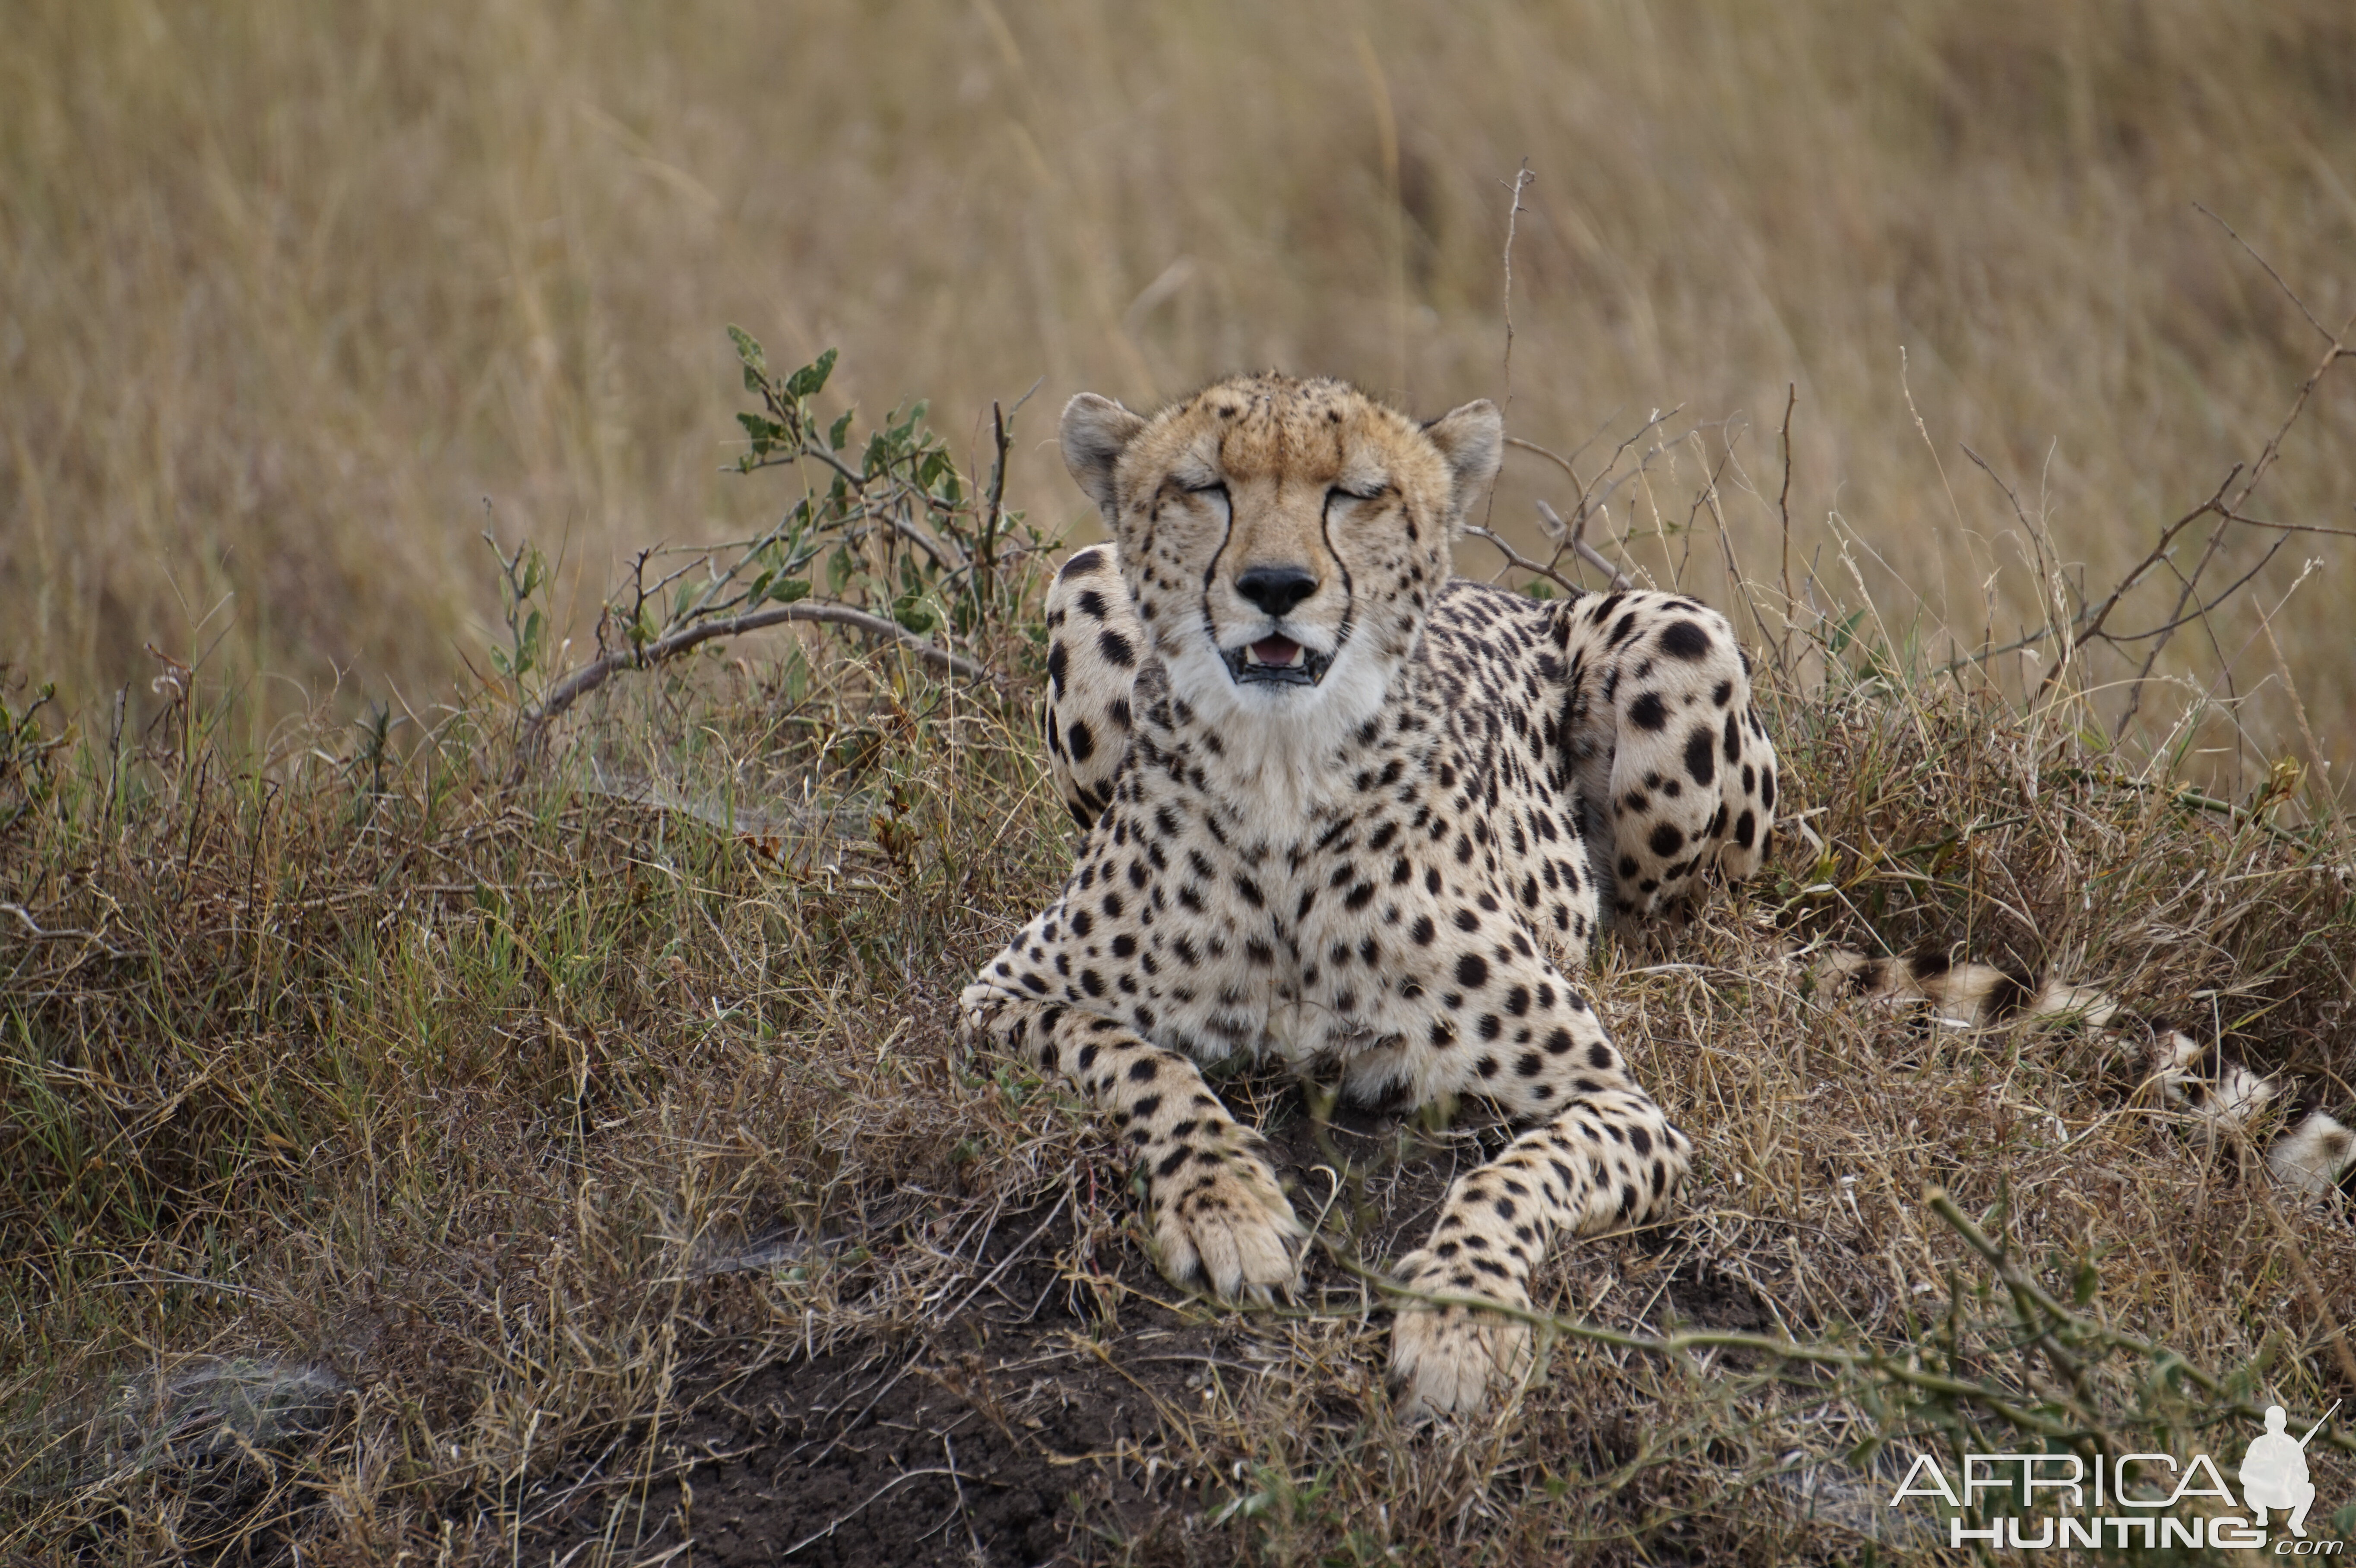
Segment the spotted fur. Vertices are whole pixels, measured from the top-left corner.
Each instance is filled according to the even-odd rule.
[[[2103,992],[1976,963],[1956,963],[1938,952],[1883,959],[1838,950],[1816,959],[1815,976],[1827,992],[1925,1008],[1933,1018],[1954,1027],[2039,1026],[2073,1019],[2129,1044],[2137,1051],[2143,1071],[2170,1113],[2217,1132],[2249,1137],[2268,1127],[2278,1129],[2266,1147],[2267,1166],[2276,1179],[2310,1195],[2356,1189],[2356,1132],[2326,1112],[2319,1095],[2297,1095],[2285,1081],[2254,1069],[2222,1041],[2134,1013]]]
[[[1333,1072],[1354,1099],[1487,1097],[1527,1126],[1499,1157],[1452,1184],[1428,1243],[1393,1264],[1399,1280],[1422,1291],[1527,1307],[1529,1277],[1552,1237],[1622,1228],[1664,1212],[1687,1167],[1690,1143],[1637,1083],[1579,980],[1600,920],[1644,917],[1694,889],[1710,869],[1746,877],[1768,848],[1775,802],[1775,753],[1752,709],[1747,665],[1724,618],[1687,597],[1636,592],[1542,603],[1451,577],[1451,550],[1465,507],[1494,478],[1503,446],[1500,416],[1480,401],[1423,426],[1339,383],[1262,376],[1222,382],[1149,420],[1086,394],[1066,408],[1061,433],[1067,466],[1102,509],[1116,542],[1072,555],[1050,592],[1048,729],[1056,780],[1085,836],[1070,880],[963,993],[971,1032],[1083,1091],[1138,1151],[1163,1270],[1229,1298],[1290,1288],[1301,1231],[1259,1143],[1207,1089],[1196,1064],[1242,1051]],[[1409,1305],[1394,1325],[1392,1371],[1409,1414],[1476,1409],[1527,1360],[1526,1330],[1494,1313]]]

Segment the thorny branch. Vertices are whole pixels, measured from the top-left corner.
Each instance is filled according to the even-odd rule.
[[[1583,511],[1575,524],[1566,523],[1547,502],[1540,498],[1535,505],[1547,531],[1590,565],[1605,572],[1614,591],[1623,591],[1632,586],[1629,579],[1584,539],[1584,531],[1590,514]]]
[[[1587,526],[1593,517],[1607,516],[1610,501],[1623,486],[1645,475],[1652,462],[1674,443],[1665,438],[1652,444],[1628,471],[1621,472],[1622,460],[1641,440],[1682,411],[1676,408],[1657,411],[1618,444],[1592,478],[1581,480],[1574,460],[1601,435],[1601,429],[1568,456],[1524,438],[1507,437],[1507,444],[1541,457],[1558,466],[1580,489],[1568,524],[1551,505],[1541,499],[1536,504],[1542,527],[1556,546],[1550,557],[1543,562],[1524,556],[1490,528],[1467,526],[1463,532],[1493,545],[1505,557],[1508,568],[1530,571],[1577,596],[1587,589],[1560,571],[1565,555],[1574,556],[1604,573],[1613,592],[1624,592],[1634,586],[1632,579],[1584,539]]]
[[[2079,652],[2099,642],[2125,655],[2127,645],[2148,642],[2152,645],[2140,659],[2117,727],[2123,728],[2137,713],[2144,691],[2173,633],[2185,624],[2204,620],[2257,576],[2295,532],[2356,538],[2356,530],[2313,524],[2286,523],[2250,515],[2246,509],[2325,376],[2342,358],[2356,357],[2349,341],[2356,314],[2335,334],[2325,329],[2264,258],[2249,251],[2328,342],[2299,387],[2288,410],[2253,462],[2233,464],[2211,495],[2162,528],[2149,550],[2098,600],[2088,602],[2068,621],[2056,619],[2008,643],[1965,655],[1944,667],[1943,674],[2056,640],[2060,645],[2038,687],[2039,696],[2050,689]],[[2110,619],[2131,592],[2165,567],[2181,584],[2176,603],[2164,621],[2147,631],[2125,634],[2110,631]],[[2278,536],[2260,560],[2221,592],[2204,598],[2201,583],[2235,527],[2275,531]],[[2216,519],[2192,571],[2185,573],[2173,562],[2173,551],[2185,535],[2202,520]],[[2024,527],[2031,526],[2018,496],[1980,455],[1965,446],[1965,453],[1997,485]],[[2227,233],[2248,251],[2247,243],[2219,219]]]
[[[1489,528],[1468,525],[1463,530],[1466,535],[1490,543],[1505,556],[1509,566],[1517,570],[1530,571],[1543,577],[1574,597],[1587,592],[1582,584],[1564,576],[1558,569],[1560,551],[1548,562],[1540,562],[1521,555],[1508,541]],[[1564,547],[1607,575],[1614,592],[1623,592],[1632,586],[1630,581],[1602,555],[1580,539],[1569,539]],[[1561,528],[1561,519],[1544,500],[1537,502],[1541,516],[1552,528]]]
[[[2338,360],[2352,353],[2344,344],[2350,328],[2356,327],[2356,315],[2351,315],[2302,382],[2292,406],[2253,464],[2234,464],[2211,496],[2165,528],[2152,549],[2101,602],[2079,618],[2083,629],[2067,632],[2068,646],[2082,646],[2104,635],[2108,618],[2126,593],[2164,560],[2172,546],[2184,531],[2205,517],[2219,518],[2221,536],[2226,525],[2243,523],[2264,528],[2264,522],[2247,517],[2242,510],[2279,455],[2282,443],[2303,412],[2317,386]],[[2201,563],[2204,568],[2215,553],[2213,543]]]

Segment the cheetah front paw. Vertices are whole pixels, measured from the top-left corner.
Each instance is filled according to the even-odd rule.
[[[1215,1296],[1230,1301],[1246,1296],[1265,1303],[1275,1290],[1290,1290],[1299,1276],[1298,1246],[1305,1233],[1266,1160],[1249,1150],[1231,1149],[1194,1153],[1183,1168],[1155,1179],[1154,1236],[1163,1273],[1175,1283],[1186,1284],[1199,1275]]]
[[[1528,1325],[1502,1316],[1458,1306],[1440,1306],[1401,1301],[1395,1319],[1389,1371],[1402,1418],[1414,1424],[1444,1414],[1477,1413],[1486,1403],[1492,1390],[1510,1387],[1526,1374],[1532,1357],[1533,1336]],[[1428,1252],[1418,1252],[1399,1260],[1394,1271],[1404,1285],[1439,1296],[1491,1296],[1453,1277],[1442,1262]],[[1526,1300],[1499,1303],[1526,1309]]]

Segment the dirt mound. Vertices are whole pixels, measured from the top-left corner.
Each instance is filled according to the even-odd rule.
[[[763,1365],[681,1390],[691,1418],[656,1442],[665,1462],[617,1458],[612,1471],[671,1471],[626,1509],[584,1509],[551,1532],[552,1561],[607,1540],[612,1561],[655,1562],[682,1546],[711,1563],[895,1564],[1051,1563],[1102,1557],[1101,1536],[1170,1560],[1225,1561],[1228,1523],[1248,1500],[1250,1476],[1206,1465],[1199,1424],[1205,1407],[1275,1370],[1287,1349],[1256,1315],[1220,1312],[1170,1287],[1135,1244],[1108,1247],[1094,1282],[1058,1264],[1087,1252],[1088,1237],[1061,1204],[1001,1216],[971,1264],[983,1282],[956,1315],[883,1343]],[[1266,1112],[1280,1166],[1300,1192],[1317,1190],[1316,1170],[1337,1154],[1363,1174],[1370,1149],[1406,1152],[1386,1170],[1366,1244],[1379,1257],[1425,1222],[1457,1166],[1477,1161],[1483,1131],[1436,1155],[1397,1117],[1346,1111],[1322,1127],[1301,1112],[1300,1095],[1271,1081]],[[1662,1297],[1683,1322],[1749,1328],[1767,1324],[1756,1295],[1694,1258],[1663,1259]],[[1305,1268],[1307,1296],[1351,1287],[1351,1276],[1329,1256],[1312,1253]],[[1102,1311],[1107,1283],[1119,1282],[1119,1322],[1109,1326]],[[1380,1349],[1380,1321],[1361,1347]]]

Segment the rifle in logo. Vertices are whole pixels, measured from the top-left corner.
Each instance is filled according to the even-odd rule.
[[[2341,1402],[2338,1402],[2296,1443],[2286,1435],[2286,1413],[2280,1405],[2269,1405],[2265,1413],[2265,1432],[2253,1441],[2239,1468],[2246,1502],[2256,1528],[2265,1528],[2268,1509],[2287,1511],[2289,1527],[2297,1537],[2307,1537],[2304,1521],[2316,1495],[2303,1455],[2307,1445],[2336,1412]]]

